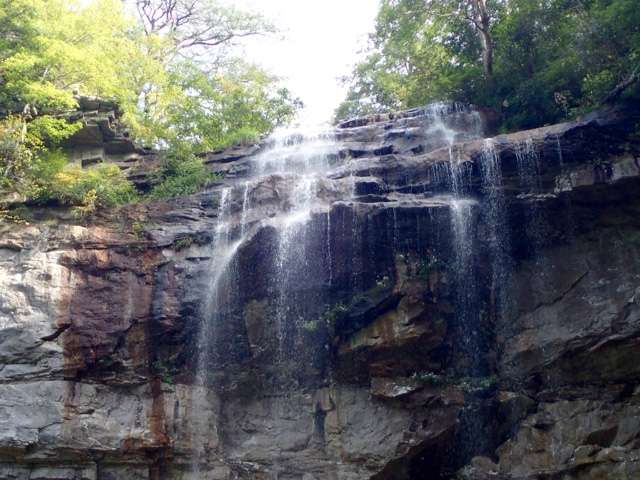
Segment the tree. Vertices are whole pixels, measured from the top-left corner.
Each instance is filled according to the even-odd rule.
[[[216,58],[218,55],[211,55],[214,48],[228,45],[234,40],[243,37],[275,33],[275,26],[260,15],[255,13],[239,10],[232,6],[226,6],[215,0],[133,0],[146,35],[156,35],[170,38],[175,52],[193,61],[204,52],[206,56]]]
[[[5,47],[0,56],[0,103],[10,112],[21,113],[25,123],[40,114],[64,111],[75,106],[73,91],[118,99],[133,134],[144,143],[162,147],[177,130],[186,135],[187,125],[172,127],[170,121],[188,118],[189,113],[180,109],[198,109],[201,122],[219,122],[218,134],[228,135],[230,122],[219,114],[222,105],[232,99],[220,100],[226,90],[233,93],[237,105],[241,96],[263,96],[262,118],[270,120],[257,123],[248,117],[252,113],[245,107],[246,123],[263,133],[290,118],[297,104],[293,99],[278,95],[277,79],[259,72],[258,68],[225,56],[224,47],[229,46],[235,39],[274,31],[273,26],[258,15],[224,6],[213,0],[135,0],[140,19],[130,18],[121,0],[0,0],[0,5],[5,8],[0,15],[0,46]],[[244,88],[229,89],[222,86],[235,83],[243,75]],[[202,147],[216,143],[210,136]],[[201,138],[197,133],[189,136],[196,142]],[[247,70],[239,75],[240,68]]]
[[[485,0],[469,0],[465,5],[465,17],[473,22],[480,36],[483,54],[482,57],[484,70],[487,75],[493,75],[493,44],[490,29],[490,18]]]
[[[374,105],[376,110],[414,107],[430,101],[447,99],[475,103],[501,113],[503,129],[530,128],[572,117],[620,96],[638,95],[640,88],[637,80],[640,67],[640,11],[635,0],[497,0],[492,2],[469,0],[383,0],[376,22],[376,30],[370,37],[370,45],[367,58],[355,67],[353,75],[347,79],[350,87],[346,100],[337,111],[339,115],[365,113]]]
[[[482,51],[482,63],[485,74],[489,76],[493,75],[493,43],[491,31],[493,19],[493,15],[497,12],[496,7],[500,6],[499,0],[495,1],[488,5],[486,0],[426,0],[425,6],[425,10],[428,16],[428,21],[434,21],[447,22],[447,18],[456,19],[460,19],[470,24],[476,31]],[[452,22],[451,27],[456,26]],[[490,11],[492,6],[494,11]]]
[[[161,136],[167,147],[174,147],[181,151],[191,144],[191,150],[196,153],[204,152],[227,144],[229,139],[238,131],[254,131],[258,137],[260,133],[272,131],[276,127],[288,124],[302,105],[298,99],[292,96],[288,90],[279,86],[276,78],[268,74],[257,66],[236,60],[219,73],[211,75],[199,68],[197,64],[187,61],[177,64],[174,71],[176,90],[171,102],[164,107],[161,115],[155,118],[153,130],[161,132]]]
[[[226,137],[241,129],[263,133],[291,120],[301,104],[288,93],[278,87],[278,79],[256,67],[227,54],[237,41],[248,36],[275,34],[275,26],[260,15],[227,6],[216,0],[131,0],[139,16],[147,57],[163,64],[162,74],[142,75],[137,80],[135,103],[143,114],[129,121],[140,138],[157,146],[180,145],[180,150],[190,143],[195,151],[203,151],[224,143]],[[136,71],[150,71],[139,67]]]
[[[58,155],[55,166],[48,169],[44,145],[52,149],[64,137],[72,134],[80,125],[68,125],[59,114],[76,106],[73,92],[115,98],[124,112],[124,119],[134,137],[143,144],[175,149],[190,161],[190,153],[199,152],[224,144],[240,130],[248,130],[252,138],[290,121],[301,104],[274,78],[256,66],[234,59],[225,48],[244,36],[272,33],[273,26],[259,15],[226,7],[213,0],[132,0],[140,16],[135,18],[122,0],[0,0],[0,113],[11,117],[0,127],[0,166],[9,180],[2,185],[2,190],[18,188],[18,179],[47,170],[50,181],[63,178]],[[60,188],[52,189],[38,182],[31,182],[39,192],[52,192],[61,201]],[[74,185],[85,185],[85,174],[73,171]],[[116,188],[116,176],[100,172],[106,183]],[[73,195],[64,201],[77,201],[82,195]],[[59,180],[58,185],[72,185]],[[37,198],[50,198],[45,193]]]
[[[130,86],[122,84],[120,74],[127,68],[119,61],[127,51],[142,55],[128,34],[131,22],[126,16],[121,2],[114,0],[101,0],[89,3],[69,0],[11,0],[4,11],[13,14],[24,13],[24,18],[0,20],[1,33],[7,47],[0,59],[0,103],[6,112],[21,113],[24,123],[43,113],[55,113],[74,107],[73,91],[110,97],[119,95]]]
[[[377,16],[375,30],[369,37],[368,57],[355,67],[352,76],[342,80],[351,85],[346,102],[335,111],[338,118],[343,118],[345,114],[360,114],[392,108],[409,108],[449,97],[461,75],[480,77],[478,70],[482,53],[476,26],[468,17],[471,3],[451,0],[440,2],[433,0],[383,0]],[[474,75],[467,75],[472,70]]]

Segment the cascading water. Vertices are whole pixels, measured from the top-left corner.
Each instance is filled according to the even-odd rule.
[[[520,181],[520,186],[526,193],[532,193],[540,189],[540,185],[539,181],[540,177],[540,158],[534,147],[532,140],[526,140],[524,145],[520,144],[516,144],[516,154],[517,164]]]
[[[336,141],[334,133],[326,130],[316,129],[292,132],[288,131],[277,132],[271,137],[266,150],[251,163],[251,174],[253,178],[258,178],[271,173],[291,173],[308,174],[326,171],[337,159]]]
[[[311,211],[316,194],[316,178],[312,175],[295,175],[291,203],[291,208],[281,220],[277,231],[275,268],[273,278],[273,295],[276,305],[275,311],[277,327],[278,349],[277,364],[286,367],[289,353],[292,352],[295,330],[304,316],[303,309],[299,309],[299,302],[292,302],[290,297],[296,289],[296,284],[309,270],[308,251],[310,231],[307,224],[310,220]],[[281,381],[290,372],[292,367],[279,372]]]
[[[207,447],[207,438],[212,434],[208,429],[208,422],[202,422],[200,406],[209,404],[207,384],[210,380],[207,375],[213,371],[216,362],[215,353],[212,348],[216,343],[217,325],[221,320],[220,313],[224,304],[231,295],[227,288],[233,284],[232,280],[233,272],[229,267],[233,260],[240,241],[231,241],[231,225],[227,220],[230,215],[230,189],[223,189],[220,194],[219,203],[219,211],[220,219],[226,220],[217,223],[212,237],[212,264],[216,266],[209,278],[208,286],[204,299],[201,318],[208,323],[200,325],[200,333],[196,342],[197,354],[196,390],[194,396],[193,412],[191,422],[193,426],[195,443],[192,469],[197,479],[200,474],[200,460]]]
[[[202,307],[198,349],[197,384],[204,388],[225,388],[214,379],[236,355],[242,362],[258,361],[266,365],[263,383],[276,390],[303,388],[310,374],[322,376],[323,369],[328,368],[327,378],[333,378],[326,357],[332,352],[331,335],[346,337],[369,322],[358,313],[360,306],[375,303],[381,294],[393,291],[398,262],[412,262],[416,255],[420,259],[413,275],[430,282],[441,281],[428,273],[442,268],[439,253],[451,250],[448,266],[455,275],[455,323],[462,331],[460,348],[466,359],[458,368],[458,374],[479,377],[491,372],[481,348],[482,317],[496,317],[504,307],[504,294],[510,267],[510,244],[500,159],[491,141],[486,141],[482,156],[474,161],[463,157],[459,142],[473,141],[482,137],[482,122],[478,112],[452,104],[439,104],[412,113],[422,119],[409,129],[422,144],[405,151],[401,140],[393,148],[370,146],[371,152],[398,149],[402,155],[419,155],[439,147],[448,151],[448,161],[431,165],[426,174],[429,195],[436,194],[426,208],[404,197],[406,188],[362,182],[370,173],[349,155],[357,151],[341,131],[290,133],[272,137],[259,154],[249,159],[250,178],[241,179],[220,192],[218,221],[213,233],[209,290]],[[278,345],[269,353],[257,338],[249,338],[249,345],[220,344],[221,336],[243,337],[245,325],[257,311],[271,330],[267,333]],[[532,144],[525,143],[517,157],[522,189],[536,190],[540,167]],[[201,478],[201,452],[205,451],[206,431],[196,432],[200,442],[193,463],[194,478]],[[489,261],[493,267],[490,280],[478,278],[478,264]],[[368,188],[378,189],[381,199],[393,208],[383,209],[376,204],[377,195],[361,195]],[[485,242],[491,259],[483,258],[476,245]],[[334,322],[347,312],[354,318],[344,325]],[[383,138],[392,140],[401,134],[389,128]],[[434,226],[444,231],[425,244],[426,235],[433,236]],[[469,419],[461,434],[471,436]],[[469,451],[478,450],[480,441],[476,437]],[[415,233],[404,232],[407,224],[414,225]],[[254,262],[248,271],[247,262]]]
[[[287,384],[293,368],[289,354],[293,346],[295,325],[304,315],[304,304],[292,301],[293,297],[300,298],[296,292],[296,279],[316,264],[307,260],[306,247],[314,231],[307,227],[312,209],[320,203],[317,197],[317,172],[325,171],[337,158],[337,145],[329,133],[315,132],[308,134],[300,132],[274,137],[270,147],[263,154],[252,159],[249,178],[220,191],[218,220],[212,234],[211,253],[211,273],[201,309],[197,345],[196,390],[192,421],[196,443],[192,467],[193,478],[205,476],[201,464],[205,451],[210,448],[207,440],[208,428],[200,417],[199,404],[209,404],[206,387],[219,384],[214,377],[229,354],[229,344],[221,351],[220,339],[227,335],[229,317],[241,315],[242,306],[238,305],[240,277],[236,266],[238,250],[249,237],[262,227],[269,226],[275,230],[275,243],[267,271],[270,295],[273,300],[278,350],[272,370],[276,383]],[[259,197],[269,179],[275,179],[282,184],[279,212],[264,211]],[[325,270],[330,278],[329,225],[322,234],[329,260]]]
[[[491,317],[499,315],[506,306],[504,295],[507,279],[510,268],[510,260],[511,256],[505,199],[502,190],[502,176],[500,159],[491,140],[485,140],[483,153],[479,161],[484,197],[483,208],[484,224],[486,225],[489,247],[492,257],[492,266],[491,295],[489,308]]]

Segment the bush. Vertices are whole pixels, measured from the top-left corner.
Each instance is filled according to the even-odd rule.
[[[20,117],[15,115],[9,115],[7,118],[0,120],[0,191],[6,191],[17,190],[20,184],[24,179],[25,172],[29,169],[35,157],[34,148],[29,145],[24,125]]]
[[[29,134],[50,145],[56,145],[65,138],[69,137],[83,128],[81,122],[68,123],[66,120],[49,116],[43,116],[37,118],[30,122],[27,126]]]
[[[246,128],[243,128],[230,134],[223,141],[221,146],[226,148],[239,145],[243,146],[257,144],[260,140],[260,134],[258,131]]]
[[[220,174],[213,174],[209,172],[201,159],[190,153],[182,152],[174,152],[168,154],[161,175],[163,179],[158,185],[154,186],[147,196],[148,200],[164,200],[181,196],[192,194],[208,186],[214,181],[220,178]]]
[[[25,195],[29,202],[33,202],[37,204],[44,204],[55,199],[55,192],[52,191],[51,185],[55,178],[65,167],[68,161],[66,155],[59,150],[50,151],[45,150],[38,153],[31,166],[19,191]]]
[[[92,211],[99,207],[106,207],[135,202],[138,197],[136,189],[124,176],[118,167],[113,164],[103,164],[87,169],[82,169],[79,165],[69,164],[54,175],[50,183],[46,186],[48,198],[57,199],[60,203],[77,206],[76,212],[82,214]]]

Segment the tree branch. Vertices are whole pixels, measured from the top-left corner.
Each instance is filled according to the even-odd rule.
[[[638,74],[634,73],[624,81],[620,83],[599,102],[604,105],[611,102],[614,100],[627,89],[636,83],[639,79]]]

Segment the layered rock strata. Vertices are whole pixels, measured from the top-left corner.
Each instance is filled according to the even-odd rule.
[[[254,156],[270,148],[267,142],[240,155],[217,153],[207,160],[213,169],[230,173],[224,183],[209,191],[166,203],[136,205],[80,222],[64,220],[52,209],[31,210],[31,225],[5,225],[0,245],[0,432],[0,477],[16,479],[331,479],[637,478],[640,473],[639,379],[640,285],[639,162],[637,105],[620,105],[559,125],[478,141],[483,126],[478,117],[465,117],[465,133],[431,135],[425,111],[354,121],[331,133],[341,144],[326,159],[334,168],[315,177],[314,202],[302,231],[289,222],[302,174],[276,173],[249,181]],[[217,247],[223,222],[228,237],[241,238],[227,275],[228,289],[211,301],[212,280],[223,268]],[[287,243],[293,276],[281,279],[283,232],[296,232],[295,242]],[[206,305],[217,304],[213,317]]]

